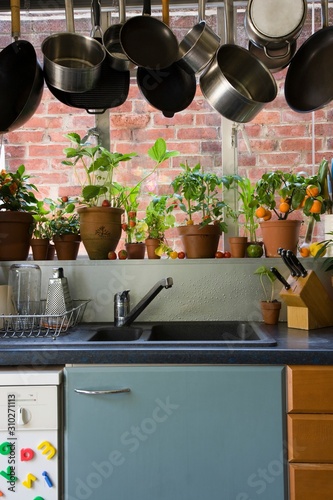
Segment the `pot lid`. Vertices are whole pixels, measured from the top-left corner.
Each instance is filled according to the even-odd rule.
[[[299,27],[303,20],[306,6],[303,0],[274,0],[252,0],[249,7],[249,12],[250,18],[257,31],[266,36],[274,38],[275,37],[286,37]]]

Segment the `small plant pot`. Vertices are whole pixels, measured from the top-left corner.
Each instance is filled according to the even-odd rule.
[[[30,242],[33,258],[35,260],[47,260],[47,256],[49,245],[49,239],[45,238],[32,238]]]
[[[270,325],[274,325],[278,323],[281,307],[281,302],[277,301],[270,302],[262,301],[260,303],[264,323]]]
[[[189,225],[187,226],[179,226],[177,229],[182,241],[182,242],[187,259],[206,258],[214,258],[218,247],[220,237],[222,232],[219,226],[211,225],[202,226],[198,225]]]
[[[147,238],[145,241],[147,252],[148,259],[160,259],[160,255],[156,255],[155,250],[160,246],[161,242],[161,240],[157,238]]]
[[[142,243],[126,243],[125,246],[127,252],[128,258],[129,259],[144,259],[145,255],[146,246],[145,243],[140,242]]]
[[[247,237],[238,236],[236,237],[230,237],[228,238],[230,249],[231,257],[234,258],[244,258],[246,253],[247,241]]]
[[[58,260],[76,260],[78,254],[80,243],[80,236],[76,234],[69,234],[65,235],[54,236],[53,238],[55,249],[57,256]]]

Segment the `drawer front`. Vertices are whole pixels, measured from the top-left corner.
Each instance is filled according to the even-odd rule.
[[[333,463],[333,415],[323,415],[315,414],[311,415],[295,414],[290,414],[287,416],[288,426],[288,457],[290,462],[296,462]]]
[[[318,465],[314,464],[304,464],[300,465],[296,464],[290,464],[289,468],[290,486],[290,500],[333,500],[333,464],[322,464]]]
[[[288,412],[295,413],[333,413],[333,367],[319,366],[289,366],[287,370],[288,390]]]

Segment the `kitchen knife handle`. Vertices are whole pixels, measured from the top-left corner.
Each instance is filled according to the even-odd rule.
[[[271,267],[270,270],[276,277],[284,286],[286,290],[290,289],[290,285],[285,279],[279,272],[275,267]]]
[[[307,271],[303,266],[299,260],[296,256],[291,250],[287,250],[287,258],[289,258],[292,262],[295,267],[297,267],[300,272],[302,277],[306,277],[307,275]]]
[[[298,276],[297,275],[297,273],[287,258],[286,254],[286,250],[282,248],[278,248],[278,253],[281,257],[283,261],[289,270],[292,277]]]

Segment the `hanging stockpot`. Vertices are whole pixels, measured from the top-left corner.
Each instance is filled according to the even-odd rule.
[[[307,13],[307,4],[306,0],[271,0],[249,0],[247,6],[244,23],[249,39],[249,51],[255,55],[273,72],[279,71],[288,65],[296,51],[297,45],[296,41],[300,34],[304,25]]]
[[[84,109],[90,114],[103,114],[108,109],[117,107],[123,104],[126,100],[128,96],[130,83],[130,75],[129,71],[118,71],[114,69],[109,65],[109,61],[105,58],[102,64],[101,73],[100,77],[95,87],[89,91],[77,93],[78,92],[65,92],[55,88],[47,82],[48,88],[57,99],[64,104],[75,108]],[[101,5],[99,0],[92,0],[91,6],[92,22],[92,29],[91,36],[95,38],[99,43],[102,43],[103,33],[100,25],[101,13]]]
[[[38,61],[35,50],[31,43],[20,39],[20,0],[11,0],[12,37],[15,41],[3,49],[0,53],[0,72],[1,76],[0,83],[0,133],[10,132],[24,125],[33,115],[36,111],[41,101],[44,85],[43,71]]]
[[[200,85],[203,95],[213,108],[226,118],[233,121],[242,123],[251,121],[261,110],[266,104],[274,100],[277,94],[277,86],[274,78],[271,73],[262,62],[247,50],[234,44],[233,21],[233,0],[225,0],[225,30],[227,43],[220,47],[211,63],[204,70],[200,78]]]
[[[287,71],[284,90],[287,103],[295,112],[305,113],[314,111],[321,108],[330,103],[333,98],[333,67],[331,63],[331,59],[333,51],[333,26],[328,26],[328,0],[321,0],[322,16],[322,28],[308,38],[298,50],[295,55],[290,64]]]
[[[44,57],[44,68],[45,80],[54,87],[65,92],[84,92],[90,90],[96,85],[101,73],[102,64],[106,54],[103,45],[94,38],[74,33],[74,26],[73,0],[65,0],[66,18],[68,32],[55,34],[48,37],[44,40],[41,47]]]
[[[187,71],[196,73],[202,71],[205,66],[211,61],[220,45],[220,38],[207,24],[205,18],[205,0],[199,0],[198,5],[198,15],[199,19],[197,24],[187,33],[179,45],[179,59],[177,63]]]
[[[151,16],[151,0],[144,0],[143,13],[141,16],[136,16],[126,21],[120,31],[120,42],[124,52],[134,65],[148,69],[159,70],[169,66],[178,58],[178,41],[171,29],[163,22]]]

